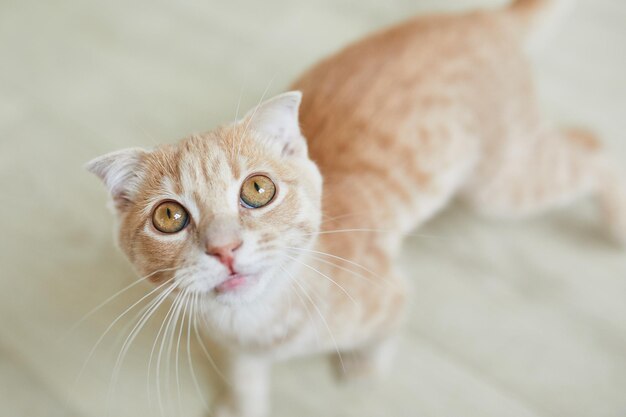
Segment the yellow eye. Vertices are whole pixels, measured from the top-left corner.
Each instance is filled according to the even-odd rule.
[[[176,233],[182,230],[188,223],[189,216],[185,208],[177,202],[171,201],[167,201],[160,204],[153,213],[152,220],[156,229],[164,233]]]
[[[242,205],[248,208],[259,208],[264,206],[271,202],[275,195],[276,191],[276,186],[269,178],[263,175],[255,175],[245,180],[240,191],[240,198]]]

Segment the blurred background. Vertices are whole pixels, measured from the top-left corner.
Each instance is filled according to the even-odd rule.
[[[299,73],[323,56],[370,32],[419,13],[497,6],[502,0],[377,0],[154,1],[73,1],[1,0],[0,5],[0,323],[0,416],[140,416],[159,413],[154,371],[148,372],[149,354],[166,309],[144,328],[129,350],[117,381],[111,379],[124,334],[137,310],[114,320],[147,292],[145,287],[132,287],[69,331],[86,313],[133,281],[134,275],[122,254],[113,247],[113,216],[105,209],[106,192],[99,182],[81,168],[88,159],[119,148],[171,142],[190,133],[204,131],[233,118],[240,93],[242,109],[254,106],[269,85],[269,94],[282,92]],[[412,303],[394,372],[386,383],[369,387],[337,386],[324,358],[306,358],[277,366],[273,383],[274,416],[595,416],[626,416],[626,253],[603,236],[590,204],[583,202],[567,210],[529,221],[510,223],[481,219],[462,207],[453,206],[407,241],[402,266],[413,283]],[[588,126],[602,135],[618,160],[626,163],[626,3],[615,0],[580,0],[542,53],[533,59],[544,109],[557,122]],[[200,416],[215,392],[211,367],[199,345],[191,342],[189,352],[204,399],[195,390],[185,343],[180,354],[180,395],[173,374],[161,389],[166,415]],[[111,330],[97,343],[112,322]]]

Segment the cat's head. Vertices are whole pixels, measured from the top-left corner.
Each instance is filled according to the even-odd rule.
[[[228,305],[248,303],[285,287],[300,256],[314,241],[320,224],[322,179],[316,165],[308,158],[306,141],[299,130],[298,112],[301,96],[300,92],[288,92],[262,103],[237,122],[205,134],[192,136],[172,145],[164,145],[152,150],[133,148],[107,154],[88,163],[86,168],[102,179],[111,194],[119,224],[119,244],[138,272],[164,288],[176,283],[178,289],[204,294],[212,302]]]

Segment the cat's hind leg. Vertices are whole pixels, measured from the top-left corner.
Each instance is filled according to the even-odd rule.
[[[602,210],[603,220],[613,234],[623,242],[626,242],[626,184],[616,165],[612,162],[596,137],[590,133],[579,129],[551,130],[546,129],[517,141],[511,141],[502,146],[487,150],[473,177],[465,187],[463,194],[470,204],[481,212],[502,217],[518,217],[540,213],[548,209],[564,205],[578,198],[590,195],[596,197]]]

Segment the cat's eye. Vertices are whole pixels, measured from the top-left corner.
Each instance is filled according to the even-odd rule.
[[[161,232],[170,234],[179,232],[188,224],[189,218],[188,212],[186,210],[182,205],[174,201],[165,201],[159,205],[153,212],[152,221],[155,228]]]
[[[266,175],[253,175],[245,180],[240,191],[240,200],[243,206],[247,208],[260,208],[270,203],[276,194],[276,186]]]

